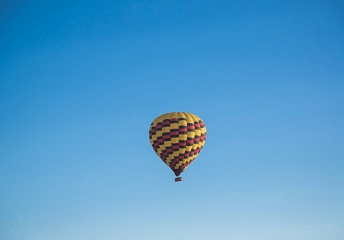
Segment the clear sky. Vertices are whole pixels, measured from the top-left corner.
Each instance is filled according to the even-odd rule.
[[[7,240],[217,240],[324,240],[344,240],[344,7],[342,1],[309,0],[267,1],[174,0],[144,1],[91,0],[85,1],[0,1],[0,239]],[[199,156],[182,175],[185,181],[175,183],[173,173],[157,156],[150,145],[148,135],[150,123],[161,114],[176,111],[190,112],[200,117],[207,127],[207,141]]]

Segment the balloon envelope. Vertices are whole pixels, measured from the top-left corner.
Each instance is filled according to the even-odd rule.
[[[202,120],[194,114],[183,112],[173,112],[164,114],[156,118],[151,124],[149,131],[149,136],[150,142],[154,150],[166,165],[170,167],[177,177],[194,161],[205,144],[206,134],[206,128]]]

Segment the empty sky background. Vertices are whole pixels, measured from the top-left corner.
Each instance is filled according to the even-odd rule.
[[[200,0],[112,1],[19,1],[0,1],[0,239],[7,240],[176,240],[229,240],[276,240],[343,240],[344,236],[344,8],[342,1],[311,0],[265,1],[204,1]],[[173,173],[158,157],[150,146],[148,135],[150,123],[162,113],[184,111],[199,115],[207,127],[207,141],[200,155],[183,174],[184,182],[175,183]]]

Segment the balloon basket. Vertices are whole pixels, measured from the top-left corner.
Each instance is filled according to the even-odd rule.
[[[175,180],[175,182],[179,182],[183,180],[183,178],[181,177],[176,177]]]

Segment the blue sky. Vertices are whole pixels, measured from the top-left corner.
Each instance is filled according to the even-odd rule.
[[[0,150],[0,238],[6,240],[118,239],[131,240],[249,239],[344,240],[344,5],[339,1],[113,1],[89,1],[4,1],[0,3]],[[181,110],[195,114],[203,120],[207,128],[207,141],[199,156],[182,175],[185,181],[175,184],[173,173],[158,157],[150,146],[148,135],[150,123],[160,114]]]

